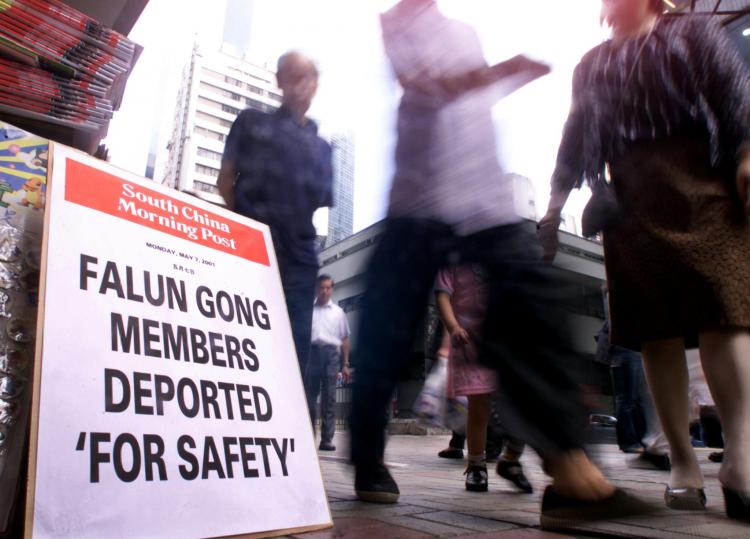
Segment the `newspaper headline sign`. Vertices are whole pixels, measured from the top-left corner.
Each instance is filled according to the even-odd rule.
[[[52,163],[39,327],[43,329],[38,365],[32,445],[30,498],[27,531],[38,537],[166,536],[175,537],[215,537],[328,527],[331,522],[275,257],[268,228],[201,201],[138,178],[64,147],[55,146]]]

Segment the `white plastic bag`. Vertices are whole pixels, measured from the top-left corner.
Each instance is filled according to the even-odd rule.
[[[415,402],[414,411],[418,418],[425,424],[447,428],[455,432],[464,433],[468,408],[468,401],[464,396],[456,399],[451,399],[446,396],[446,390],[448,374],[448,359],[442,356],[438,356],[437,360],[426,380],[423,388]]]

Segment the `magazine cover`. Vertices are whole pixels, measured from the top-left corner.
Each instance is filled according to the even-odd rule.
[[[47,173],[50,146],[48,141],[0,121],[0,535],[7,531],[17,507],[21,472],[24,467],[23,450],[27,434],[31,395],[39,277],[41,243],[46,201]]]

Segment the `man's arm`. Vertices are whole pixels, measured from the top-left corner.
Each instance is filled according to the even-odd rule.
[[[519,55],[506,61],[490,66],[486,66],[466,72],[458,76],[444,77],[437,80],[438,85],[452,97],[457,97],[467,92],[480,89],[521,74],[526,76],[516,80],[516,85],[520,87],[532,81],[549,73],[551,69],[547,65],[530,59],[522,55]],[[518,88],[513,88],[512,91]]]
[[[350,342],[349,337],[345,337],[342,341],[341,348],[341,358],[342,356],[341,363],[342,369],[349,366]]]
[[[237,174],[236,168],[234,162],[228,159],[223,159],[217,182],[217,185],[219,192],[224,199],[228,209],[230,210],[234,210],[234,185]]]
[[[234,187],[238,173],[237,167],[241,146],[247,151],[247,140],[243,144],[244,134],[243,126],[251,111],[247,109],[239,114],[233,123],[225,142],[220,171],[217,181],[217,185],[219,192],[224,199],[229,210],[234,210],[235,206],[234,191]]]
[[[342,377],[344,383],[348,383],[350,380],[349,355],[350,353],[350,340],[348,336],[342,340],[341,349],[341,366],[340,370]]]

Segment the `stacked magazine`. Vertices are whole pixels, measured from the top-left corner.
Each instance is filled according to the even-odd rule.
[[[119,100],[122,90],[140,52],[140,48],[124,36],[57,0],[0,0],[0,111],[77,128],[99,130],[106,127]]]

